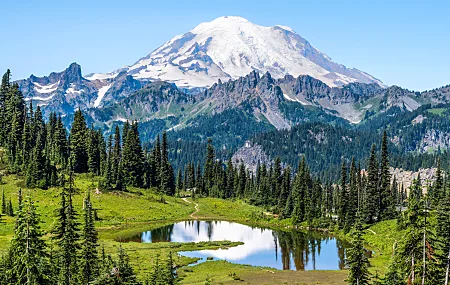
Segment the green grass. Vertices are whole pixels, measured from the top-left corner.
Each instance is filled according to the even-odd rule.
[[[214,198],[200,198],[188,203],[179,198],[162,196],[151,190],[129,188],[127,192],[97,192],[97,179],[87,175],[77,175],[75,183],[78,193],[74,198],[74,204],[77,210],[81,211],[83,198],[87,190],[91,190],[91,199],[100,219],[96,224],[99,233],[100,243],[107,253],[115,255],[120,244],[129,253],[131,263],[139,276],[146,276],[157,253],[165,258],[169,252],[188,251],[208,249],[228,248],[240,244],[227,241],[195,243],[144,243],[130,242],[121,244],[118,240],[179,221],[192,220],[191,214],[195,211],[195,203],[199,204],[199,210],[194,217],[203,220],[222,220],[239,222],[243,224],[274,228],[289,228],[289,220],[279,220],[274,218],[262,208],[250,205],[241,200],[225,200]],[[233,264],[222,261],[209,261],[195,266],[184,267],[178,270],[183,279],[181,284],[203,284],[209,276],[212,280],[212,284],[232,284],[238,282],[236,276],[244,280],[246,284],[341,284],[348,272],[344,271],[324,271],[304,272],[282,271],[264,268]],[[7,199],[11,197],[15,210],[17,206],[17,191],[22,187],[24,196],[31,196],[36,202],[41,219],[42,229],[48,233],[53,228],[55,220],[54,215],[59,203],[59,188],[51,188],[47,190],[25,188],[23,179],[15,175],[3,176],[3,188]],[[401,234],[396,228],[395,221],[385,221],[370,227],[370,231],[366,230],[365,238],[369,248],[375,252],[371,261],[372,269],[384,274],[388,265],[393,243],[401,238]],[[0,254],[6,250],[13,235],[14,218],[6,217],[6,225],[0,226]],[[174,255],[176,266],[183,267],[198,259]],[[337,235],[351,241],[351,235]]]
[[[398,230],[396,220],[389,220],[380,222],[370,227],[365,231],[364,238],[367,244],[367,248],[373,251],[373,255],[370,261],[372,267],[371,270],[373,272],[377,271],[383,275],[387,270],[393,253],[393,247],[395,243],[400,241],[404,232]]]
[[[223,261],[208,261],[193,267],[188,267],[178,271],[181,280],[181,284],[190,284],[203,285],[207,279],[213,284],[255,284],[259,285],[264,284],[288,284],[307,285],[311,284],[342,285],[347,284],[344,281],[347,276],[347,271],[280,271],[262,267],[254,267],[246,265],[239,265]]]
[[[437,115],[444,116],[445,114],[443,113],[449,109],[446,108],[434,108],[426,110],[430,113]]]

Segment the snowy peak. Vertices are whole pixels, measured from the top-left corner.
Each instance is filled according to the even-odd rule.
[[[261,26],[253,23],[242,17],[228,16],[218,18],[210,22],[203,22],[187,33],[175,37],[145,57],[140,59],[133,65],[126,68],[127,72],[137,79],[146,79],[150,80],[159,79],[169,81],[183,87],[193,87],[210,86],[219,80],[226,81],[244,76],[253,71],[263,73],[270,72],[274,78],[281,78],[289,74],[296,77],[300,75],[309,75],[324,82],[330,86],[340,86],[351,82],[376,83],[381,83],[378,79],[356,69],[349,69],[344,66],[333,62],[328,56],[316,49],[306,40],[289,27],[278,25],[271,27]]]
[[[39,77],[32,75],[27,79],[17,81],[24,96],[26,101],[31,101],[36,105],[43,107],[44,113],[47,115],[50,111],[66,113],[72,113],[76,108],[80,108],[84,109],[92,107],[98,107],[108,103],[108,101],[114,101],[119,100],[142,88],[141,83],[125,72],[118,73],[113,76],[94,77],[84,78],[82,75],[81,66],[76,63],[72,63],[68,68],[60,72],[53,72],[47,76]]]

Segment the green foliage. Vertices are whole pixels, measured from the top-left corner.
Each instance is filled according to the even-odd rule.
[[[355,285],[363,285],[370,284],[369,269],[368,271],[369,264],[364,247],[364,241],[363,236],[362,223],[358,213],[356,216],[355,232],[354,230],[353,236],[352,247],[348,251],[348,257],[347,263],[349,267],[349,274],[347,280],[348,284]]]

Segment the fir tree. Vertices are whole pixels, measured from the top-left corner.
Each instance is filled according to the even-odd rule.
[[[144,158],[139,136],[138,126],[137,122],[134,122],[128,132],[124,144],[122,162],[122,169],[124,176],[124,180],[126,185],[130,185],[136,187],[142,187],[143,181],[143,166]]]
[[[367,223],[371,223],[375,222],[378,217],[379,220],[379,202],[378,179],[378,173],[379,173],[376,156],[376,146],[372,145],[371,153],[370,155],[368,168],[367,172],[368,172],[366,191],[364,205],[364,218]]]
[[[120,130],[119,126],[115,125],[114,140],[114,145],[113,154],[111,162],[112,164],[112,180],[115,184],[117,179],[118,173],[119,165],[121,161],[121,153],[122,149],[121,144],[121,137]]]
[[[450,198],[448,193],[439,200],[439,205],[437,209],[437,218],[436,231],[438,244],[441,254],[439,255],[439,259],[442,269],[442,273],[439,279],[440,284],[449,285],[450,269]]]
[[[13,239],[11,242],[10,254],[12,262],[12,267],[8,274],[11,280],[15,280],[15,284],[27,284],[34,285],[49,284],[49,277],[47,274],[49,265],[48,265],[45,242],[42,237],[43,235],[39,225],[39,216],[37,215],[35,206],[31,198],[28,198],[25,204],[20,203],[17,217],[15,230]]]
[[[435,181],[432,188],[432,192],[430,194],[430,199],[432,203],[432,205],[439,205],[440,200],[444,198],[445,196],[445,190],[443,187],[443,178],[440,160],[438,157],[437,166],[435,177]]]
[[[97,250],[98,244],[98,238],[96,230],[94,224],[93,211],[91,202],[90,197],[90,192],[88,192],[84,201],[84,207],[83,224],[81,238],[81,283],[86,285],[94,281],[98,274],[98,254]]]
[[[64,215],[57,217],[60,219],[65,219],[59,221],[59,225],[64,225],[64,228],[60,230],[56,237],[59,248],[60,255],[59,259],[60,263],[59,282],[66,285],[79,284],[78,276],[78,264],[77,259],[79,248],[79,225],[77,221],[77,214],[73,205],[73,196],[75,192],[73,173],[71,170],[69,173],[68,187],[65,191],[65,201],[60,203],[64,205]]]
[[[381,219],[391,219],[395,217],[395,201],[392,194],[391,187],[391,175],[389,169],[390,166],[389,163],[388,140],[386,131],[385,131],[382,139],[381,154],[380,180],[379,199],[380,199],[379,206],[380,211],[379,216],[380,214]]]
[[[70,153],[73,166],[73,171],[77,173],[83,173],[88,171],[88,157],[86,141],[87,134],[88,132],[86,124],[85,119],[80,109],[78,109],[74,115],[74,119],[70,133]]]
[[[214,183],[213,181],[214,175],[213,171],[214,169],[214,165],[215,153],[214,148],[212,145],[212,139],[208,139],[207,149],[206,154],[206,160],[204,170],[204,181],[205,191],[208,191],[211,189]],[[207,194],[206,192],[204,193],[201,194]]]
[[[3,186],[2,191],[2,197],[1,210],[1,214],[6,215],[7,213],[7,207],[4,188]]]
[[[341,228],[345,228],[343,227],[347,226],[346,219],[349,203],[348,202],[349,196],[348,198],[347,181],[347,171],[346,167],[345,162],[343,162],[341,168],[341,176],[339,192],[339,196],[338,217],[338,223],[340,227]]]
[[[348,250],[348,258],[347,262],[349,267],[349,272],[347,282],[352,285],[361,285],[370,284],[369,270],[368,269],[369,263],[367,258],[365,254],[363,234],[362,223],[358,213],[356,216],[355,233],[354,231],[353,235],[352,247]]]

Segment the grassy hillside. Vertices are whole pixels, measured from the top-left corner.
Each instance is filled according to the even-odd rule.
[[[131,263],[139,276],[146,276],[157,254],[165,258],[169,252],[225,248],[235,246],[241,243],[227,241],[192,243],[140,243],[136,242],[120,243],[121,239],[177,221],[196,219],[236,221],[245,224],[272,227],[284,227],[289,225],[289,220],[279,221],[261,208],[247,204],[243,201],[224,200],[215,198],[185,199],[158,195],[155,191],[131,188],[126,192],[102,192],[97,190],[97,179],[86,175],[77,175],[75,183],[78,192],[73,201],[79,213],[82,209],[82,200],[87,190],[91,191],[93,206],[97,211],[99,219],[96,223],[99,234],[101,247],[105,247],[105,252],[115,255],[119,246],[123,247],[130,256]],[[196,266],[183,267],[195,261],[195,258],[176,256],[173,261],[180,267],[178,271],[182,284],[205,284],[206,279],[215,284],[236,284],[243,280],[247,284],[300,284],[345,284],[346,271],[308,271],[304,272],[280,271],[272,269],[233,264],[223,261],[215,261],[203,263]],[[23,179],[14,175],[3,176],[2,188],[7,199],[11,198],[14,208],[17,209],[17,193],[19,188],[23,188],[23,195],[32,197],[36,202],[41,219],[42,229],[48,233],[53,228],[55,220],[54,214],[59,202],[59,188],[52,188],[45,190],[25,188]],[[373,226],[366,232],[367,246],[375,252],[371,261],[372,271],[385,272],[393,242],[402,234],[395,230],[395,221],[387,221]],[[6,224],[0,227],[0,252],[5,252],[13,235],[14,218],[7,217]],[[351,239],[350,233],[342,238]],[[46,238],[51,237],[47,233]]]

